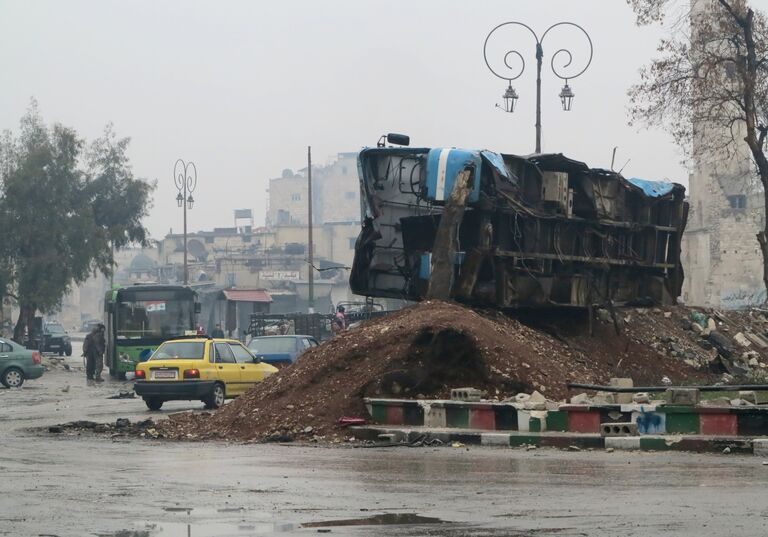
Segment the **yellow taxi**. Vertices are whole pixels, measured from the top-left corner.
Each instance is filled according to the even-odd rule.
[[[200,400],[209,408],[214,409],[223,405],[226,398],[236,397],[279,370],[273,366],[263,363],[238,341],[218,338],[189,338],[170,340],[162,343],[146,362],[139,363],[135,371],[135,392],[141,396],[150,410],[159,410],[165,401],[178,400]]]

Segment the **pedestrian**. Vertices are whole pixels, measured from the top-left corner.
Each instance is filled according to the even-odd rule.
[[[332,322],[332,326],[331,327],[334,334],[341,333],[347,329],[347,325],[344,306],[339,305],[337,311]]]
[[[105,345],[105,337],[104,339],[105,328],[103,324],[97,324],[85,338],[83,345],[83,355],[86,361],[86,376],[88,381],[102,382],[101,373],[103,369],[103,357]]]
[[[212,338],[224,338],[225,336],[220,324],[217,323],[211,335]]]

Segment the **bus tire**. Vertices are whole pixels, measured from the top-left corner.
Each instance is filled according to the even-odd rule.
[[[147,397],[149,398],[144,398],[144,401],[149,410],[156,411],[160,410],[163,405],[164,401],[161,399],[155,398],[151,398]]]
[[[203,401],[206,409],[215,409],[219,408],[224,405],[225,395],[224,386],[220,383],[216,383],[213,388],[210,394]]]

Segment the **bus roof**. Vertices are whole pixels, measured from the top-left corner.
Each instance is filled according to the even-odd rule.
[[[108,300],[113,300],[117,299],[118,295],[128,294],[129,295],[134,292],[159,291],[174,291],[187,292],[190,294],[197,294],[194,290],[188,286],[180,285],[156,284],[134,284],[134,285],[118,287],[107,292],[106,295]]]

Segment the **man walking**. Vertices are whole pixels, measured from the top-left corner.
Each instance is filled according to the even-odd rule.
[[[102,382],[101,373],[103,369],[103,357],[105,345],[105,337],[104,339],[105,328],[103,324],[99,324],[93,328],[91,332],[86,337],[83,344],[83,355],[86,360],[86,376],[88,381]]]

